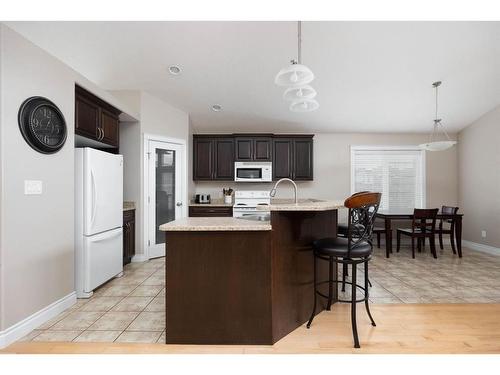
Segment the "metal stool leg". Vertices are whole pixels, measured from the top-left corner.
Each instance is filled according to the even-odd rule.
[[[353,264],[351,276],[351,283],[352,287],[351,292],[352,296],[351,297],[351,318],[352,328],[354,343],[354,347],[356,348],[360,348],[359,340],[358,335],[357,329],[356,314],[356,280],[357,280],[356,276],[357,272],[356,267],[357,269],[356,264]]]
[[[347,264],[344,263],[343,265],[342,282],[342,292],[345,292],[345,285],[346,278],[348,271],[347,266],[348,268]]]
[[[331,306],[333,298],[333,257],[330,257],[329,260],[329,280],[328,285],[329,283],[329,288],[328,301],[326,310],[329,311],[331,310]]]
[[[376,326],[376,325],[370,311],[369,306],[368,297],[369,299],[368,284],[368,261],[366,261],[364,265],[365,270],[365,307],[368,315],[371,321],[372,326]]]
[[[313,320],[315,316],[317,300],[317,263],[316,265],[317,260],[315,255],[313,254],[314,269],[313,273],[314,273],[313,285],[314,291],[314,296],[313,309],[310,317],[306,326],[309,329]]]

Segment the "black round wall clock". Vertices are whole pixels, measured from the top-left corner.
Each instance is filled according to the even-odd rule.
[[[24,101],[19,110],[18,117],[18,121],[21,132],[26,142],[34,149],[39,152],[47,154],[55,153],[61,149],[66,141],[67,133],[66,123],[63,114],[54,103],[43,97],[36,96],[28,98]]]

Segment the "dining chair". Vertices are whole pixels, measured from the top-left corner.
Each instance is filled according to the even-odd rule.
[[[401,235],[411,236],[412,258],[415,258],[415,239],[418,239],[418,247],[420,252],[422,242],[427,238],[429,239],[431,250],[434,258],[437,258],[437,254],[435,246],[436,220],[438,209],[414,209],[412,224],[412,228],[397,228],[397,253],[400,249]]]
[[[456,254],[455,241],[454,235],[455,235],[455,219],[447,219],[441,218],[439,224],[438,229],[436,229],[436,233],[438,234],[440,249],[443,249],[443,234],[450,234],[450,240],[453,254]],[[460,207],[445,206],[443,205],[441,209],[441,214],[452,215],[456,215]],[[446,223],[450,225],[450,228],[446,228],[442,225]]]

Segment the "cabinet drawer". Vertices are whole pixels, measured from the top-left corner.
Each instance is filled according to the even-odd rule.
[[[189,216],[192,217],[232,217],[233,213],[232,211],[232,207],[210,206],[205,207],[199,206],[189,206]]]
[[[135,209],[133,209],[129,210],[123,211],[123,220],[124,222],[132,220],[136,219],[135,218]]]

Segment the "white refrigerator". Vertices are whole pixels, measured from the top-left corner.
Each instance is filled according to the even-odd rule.
[[[123,203],[123,155],[116,155],[86,147],[87,148],[75,148],[75,214],[75,286],[78,298],[88,298],[93,294],[93,290],[110,279],[122,273],[123,269],[122,241]]]

